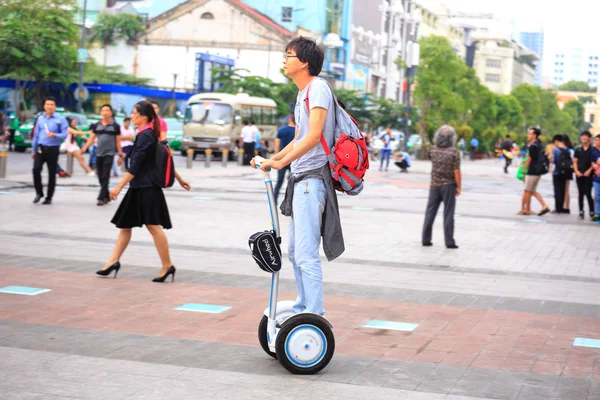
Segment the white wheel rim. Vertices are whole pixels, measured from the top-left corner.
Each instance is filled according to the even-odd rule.
[[[313,366],[318,363],[324,358],[327,348],[327,342],[324,334],[320,329],[312,325],[305,324],[296,327],[287,335],[285,343],[285,349],[287,358],[295,365],[303,368],[307,368]]]

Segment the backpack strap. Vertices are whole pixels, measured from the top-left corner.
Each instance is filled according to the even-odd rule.
[[[329,156],[331,153],[323,134],[322,134],[320,138],[320,142],[327,156]],[[307,88],[306,97],[305,99],[307,111],[309,117],[310,119],[310,104],[309,97],[310,87],[310,83]],[[333,98],[334,104],[336,103],[335,95]]]

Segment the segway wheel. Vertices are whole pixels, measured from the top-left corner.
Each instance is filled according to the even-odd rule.
[[[277,355],[269,349],[267,334],[268,318],[267,316],[263,315],[258,327],[258,336],[259,342],[262,348],[267,354],[277,360]]]
[[[330,327],[323,321],[308,314],[304,315],[297,315],[283,325],[278,333],[276,341],[276,351],[277,357],[283,367],[294,374],[307,375],[314,374],[326,367],[331,360],[333,356],[335,348],[335,341],[333,333]]]

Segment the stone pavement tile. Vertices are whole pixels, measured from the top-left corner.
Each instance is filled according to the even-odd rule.
[[[448,353],[439,351],[431,351],[425,350],[420,353],[416,354],[412,359],[413,361],[418,362],[434,363],[438,363],[442,362]]]
[[[572,400],[580,399],[576,398],[561,397],[553,388],[546,388],[532,387],[524,386],[521,391],[517,400],[567,400],[574,399]]]
[[[502,368],[505,363],[507,359],[506,357],[494,357],[482,355],[479,355],[471,365],[472,367],[491,369],[497,370]]]
[[[451,390],[450,394],[471,396],[478,397],[483,397],[488,390],[491,382],[470,380],[463,378],[457,382]]]
[[[374,359],[365,357],[357,357],[357,358],[345,356],[334,356],[328,367],[327,373],[321,373],[318,378],[318,381],[342,383],[350,383],[368,371],[377,372],[383,377],[387,377],[387,382],[391,377],[391,371],[383,367],[386,364],[381,364],[377,367],[371,368],[375,361]],[[382,386],[382,384],[373,386]]]
[[[565,366],[565,362],[547,361],[536,361],[532,367],[531,372],[540,374],[561,375],[562,372]]]
[[[562,399],[585,399],[589,393],[590,387],[590,381],[582,378],[568,377],[559,377],[558,383],[555,390],[558,394],[558,397]]]
[[[424,392],[433,393],[448,394],[456,384],[459,379],[451,378],[446,378],[432,377],[430,376],[423,381],[416,389],[417,391]]]
[[[331,397],[342,399],[360,399],[401,400],[417,399],[442,400],[444,396],[431,393],[426,393],[423,398],[416,393],[389,387],[366,387],[354,385],[348,385],[336,383],[330,383],[315,381],[299,392],[296,398],[323,399],[327,399]]]

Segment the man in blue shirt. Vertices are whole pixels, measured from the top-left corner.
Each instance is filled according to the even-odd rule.
[[[34,203],[38,203],[44,195],[42,183],[41,174],[44,163],[46,163],[48,168],[49,178],[46,198],[42,204],[48,205],[51,204],[55,188],[57,164],[59,153],[59,147],[61,143],[67,136],[68,123],[64,117],[55,114],[56,106],[56,100],[51,97],[47,97],[44,101],[44,107],[45,113],[41,115],[37,118],[33,135],[32,146],[32,158],[34,159],[33,174],[34,184],[36,192]]]
[[[286,148],[287,145],[293,141],[296,133],[296,127],[294,115],[293,114],[288,117],[288,125],[280,128],[278,131],[275,142],[275,154],[279,153],[282,149]],[[287,166],[279,170],[278,173],[277,183],[274,190],[275,201],[277,202],[278,195],[280,191],[282,185],[285,179],[286,172],[290,172],[290,165]]]
[[[412,163],[411,156],[406,152],[398,152],[393,155],[395,163],[395,165],[399,167],[402,170],[400,171],[405,173],[408,172],[408,168],[411,167]]]

